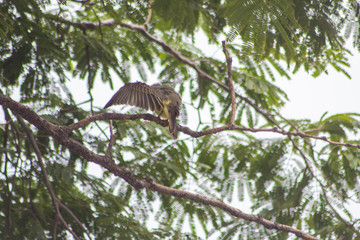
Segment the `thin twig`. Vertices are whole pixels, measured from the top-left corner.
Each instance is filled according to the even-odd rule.
[[[59,222],[59,218],[58,214],[55,214],[55,220],[53,225],[52,234],[52,240],[56,240],[57,238],[57,227]]]
[[[80,240],[80,239],[75,232],[71,229],[63,218],[60,212],[58,200],[52,188],[50,181],[49,181],[47,172],[45,166],[43,162],[41,153],[39,148],[34,138],[33,134],[31,130],[25,123],[21,117],[16,114],[17,116],[18,121],[25,131],[28,139],[33,148],[38,160],[41,170],[42,171],[45,184],[53,203],[55,210],[56,215],[55,218],[56,219],[55,224],[59,220],[68,231],[72,234],[75,239]]]
[[[13,176],[11,182],[11,184],[10,181],[7,170],[10,160],[9,156],[7,152],[4,153],[5,157],[5,161],[3,164],[4,168],[5,184],[6,182],[5,193],[4,199],[5,197],[8,200],[3,202],[7,202],[6,207],[7,208],[6,215],[6,227],[7,231],[8,239],[12,239],[12,227],[13,223],[12,218],[12,200],[14,187],[11,188],[10,185],[14,186],[14,183],[16,178],[18,163],[18,159],[17,159]],[[3,108],[6,122],[3,140],[3,149],[7,149],[6,145],[7,145],[9,134],[9,128],[10,124],[14,125],[10,116],[7,109],[4,107]],[[2,94],[1,90],[0,91]]]
[[[148,14],[146,19],[143,25],[144,26],[145,26],[150,23],[152,12],[152,7],[151,9],[152,5],[152,1],[150,0],[149,0],[148,7]]]
[[[351,224],[342,217],[335,209],[330,202],[330,201],[327,196],[326,190],[324,188],[323,191],[325,200],[329,206],[335,214],[337,218],[353,231],[358,237],[359,240],[360,238],[360,232],[352,225],[354,224]]]
[[[93,86],[91,70],[90,58],[90,54],[89,45],[85,40],[85,48],[84,48],[86,60],[88,75],[88,88],[91,99],[92,101],[92,97],[90,93],[90,92]],[[86,40],[87,37],[87,34],[86,29],[83,29],[83,34]]]
[[[91,69],[91,65],[90,52],[89,45],[85,40],[85,48],[84,48],[86,60],[88,75],[88,92],[90,99],[90,109],[92,116],[93,114],[93,97],[91,91],[93,87],[93,78]],[[86,29],[82,29],[85,39],[87,38],[87,34]],[[101,30],[101,27],[100,28]]]
[[[109,120],[110,135],[110,139],[107,151],[106,150],[105,156],[111,156],[112,151],[112,147],[114,143],[115,139],[115,137],[113,133],[113,127],[112,120]]]
[[[95,8],[91,8],[93,13],[96,18],[99,24],[100,22],[101,24],[101,20],[94,9]],[[103,38],[103,34],[101,26],[99,27],[99,31],[101,38],[102,42],[104,39]]]
[[[59,206],[64,209],[64,210],[68,212],[68,213],[81,228],[87,235],[89,239],[93,239],[90,236],[88,231],[83,225],[73,212],[64,204],[60,201],[58,199]]]
[[[323,171],[319,171],[322,172],[323,177],[327,183],[328,184],[328,188],[340,199],[342,198],[341,193],[340,193],[335,189],[333,188],[331,183],[329,179],[323,174]],[[300,152],[303,157],[305,161],[309,161],[305,154],[295,142],[292,138],[289,138],[296,149]],[[277,113],[280,117],[296,130],[297,132],[301,132],[300,130],[293,122],[288,120],[282,116],[278,113]],[[306,144],[312,149],[314,148],[307,138],[303,138],[305,143]],[[319,169],[319,167],[317,163],[316,165],[316,161],[313,161],[314,165]],[[321,184],[319,180],[318,182]],[[315,176],[314,176],[315,178],[317,177]],[[312,157],[311,159],[313,159]]]
[[[230,57],[228,52],[226,48],[226,44],[225,41],[222,41],[223,51],[225,55],[227,64],[228,71],[229,89],[231,97],[232,108],[230,121],[229,125],[232,126],[234,126],[235,115],[236,107],[236,101],[234,87],[232,75],[232,58]]]
[[[293,143],[293,145],[300,153],[300,154],[303,158],[307,167],[309,170],[313,178],[317,181],[320,186],[321,190],[328,205],[332,210],[335,214],[337,218],[341,221],[347,226],[360,238],[360,232],[355,229],[351,224],[341,217],[341,216],[335,209],[330,202],[327,197],[327,190],[326,188],[317,177],[311,168],[309,159],[308,158],[304,152],[295,142],[292,138],[292,136],[288,136],[289,140]],[[330,184],[329,183],[329,188],[332,189],[333,192],[337,193],[338,192],[334,190]]]

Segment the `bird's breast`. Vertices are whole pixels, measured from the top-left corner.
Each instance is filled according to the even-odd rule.
[[[168,119],[169,117],[168,107],[166,107],[170,104],[170,100],[165,100],[162,102],[164,107],[162,108],[164,109],[155,109],[155,113],[159,115],[161,117],[165,119]]]

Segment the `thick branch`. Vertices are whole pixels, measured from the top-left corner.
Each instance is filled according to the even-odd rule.
[[[295,234],[295,235],[304,239],[309,239],[313,240],[317,238],[307,234],[300,230],[289,226],[270,221],[258,216],[246,214],[239,210],[221,201],[196,194],[168,187],[154,182],[150,180],[144,180],[138,179],[131,171],[119,167],[111,157],[99,155],[89,150],[83,145],[69,137],[67,129],[64,131],[67,127],[58,126],[50,123],[36,114],[33,110],[21,104],[14,101],[8,97],[0,94],[0,104],[10,109],[15,113],[21,116],[42,131],[50,135],[54,138],[62,145],[67,147],[71,151],[75,152],[88,161],[89,161],[99,164],[113,174],[122,178],[131,185],[136,188],[146,188],[157,192],[187,199],[204,204],[219,208],[227,212],[236,217],[249,221],[258,223],[269,229],[274,229]],[[105,116],[100,114],[93,117]]]

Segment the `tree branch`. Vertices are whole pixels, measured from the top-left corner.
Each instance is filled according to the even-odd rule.
[[[249,221],[258,223],[269,229],[275,229],[286,232],[292,233],[299,237],[304,239],[315,240],[317,238],[293,227],[270,221],[258,216],[247,214],[221,201],[185,191],[172,188],[156,183],[151,180],[143,180],[139,179],[129,170],[120,168],[111,157],[96,154],[88,149],[83,145],[69,137],[68,130],[63,130],[68,127],[54,125],[39,116],[31,109],[15,101],[10,98],[0,94],[0,104],[8,108],[13,112],[21,116],[40,130],[50,135],[58,141],[62,145],[66,147],[71,151],[75,152],[88,161],[99,164],[113,174],[122,178],[132,186],[137,189],[146,188],[161,193],[177,197],[188,199],[192,201],[219,208],[227,212],[236,217]],[[91,118],[103,116],[115,116],[111,114],[101,114],[91,117]],[[148,117],[149,114],[144,114],[143,117]],[[47,185],[51,183],[48,182]]]
[[[113,127],[112,120],[109,120],[109,126],[110,134],[110,138],[108,146],[108,148],[105,155],[107,156],[111,156],[112,151],[112,147],[115,141],[115,137],[113,133]]]
[[[152,1],[150,0],[149,0],[148,7],[148,14],[146,19],[143,25],[144,26],[145,26],[150,23],[152,12],[152,7],[151,9],[152,5]]]
[[[227,125],[220,127],[215,128],[211,128],[201,131],[194,131],[187,127],[178,124],[178,130],[192,137],[198,138],[207,135],[214,134],[225,131],[236,130],[240,131],[257,133],[260,132],[275,133],[286,136],[297,136],[297,137],[313,139],[324,141],[332,145],[342,146],[349,147],[360,148],[360,145],[356,144],[348,143],[335,142],[330,140],[324,136],[316,136],[304,133],[299,131],[291,132],[283,130],[276,128],[253,128],[243,127],[235,125],[231,127]],[[82,128],[86,126],[92,122],[102,120],[134,120],[141,119],[155,122],[164,127],[168,126],[168,121],[159,118],[153,115],[149,114],[128,114],[106,113],[102,113],[87,118],[66,127],[62,127],[64,132],[69,133],[77,129]]]

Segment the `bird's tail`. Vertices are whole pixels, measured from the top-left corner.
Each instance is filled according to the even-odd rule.
[[[176,114],[172,113],[171,112],[168,121],[169,119],[169,131],[173,136],[176,140],[178,135],[178,134],[176,122]]]

